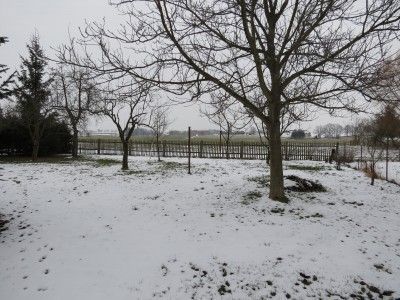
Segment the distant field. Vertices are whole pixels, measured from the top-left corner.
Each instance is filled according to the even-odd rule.
[[[292,139],[284,137],[282,140],[303,143],[303,142],[312,143],[329,143],[338,142],[342,143],[349,142],[353,139],[350,137],[343,137],[339,139],[332,139],[326,138],[316,139],[312,138],[300,139]],[[234,135],[231,140],[233,142],[260,142],[260,137],[256,135]],[[97,136],[79,137],[80,141],[96,140],[119,141],[119,136],[108,136],[100,135],[102,136]],[[202,136],[192,136],[192,140],[195,141],[216,142],[219,141],[219,135],[204,135]],[[174,141],[183,141],[188,140],[186,136],[178,135],[180,136],[172,135],[166,135],[159,140]],[[156,137],[150,136],[134,136],[130,139],[133,141],[154,141]],[[262,140],[265,141],[265,139]]]

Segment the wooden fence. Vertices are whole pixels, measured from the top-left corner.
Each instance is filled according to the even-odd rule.
[[[269,157],[269,148],[268,144],[259,142],[232,142],[227,145],[223,143],[216,142],[192,140],[190,147],[191,157],[208,158],[254,159],[265,160]],[[344,145],[339,143],[329,142],[307,142],[283,141],[282,146],[282,155],[284,160],[304,160],[327,161],[333,148],[337,150]],[[164,140],[160,142],[158,147],[156,141],[130,141],[129,148],[129,155],[134,156],[157,156],[157,147],[162,157],[188,157],[189,151],[188,142],[183,140],[179,141],[169,141]],[[122,155],[122,142],[115,140],[110,140],[100,139],[96,140],[88,139],[81,139],[79,142],[79,153],[83,154]]]

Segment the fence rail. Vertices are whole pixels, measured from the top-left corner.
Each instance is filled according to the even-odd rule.
[[[269,147],[267,143],[257,142],[232,142],[228,144],[210,141],[192,140],[190,147],[191,157],[206,158],[219,158],[265,160],[269,158]],[[286,160],[305,160],[328,161],[333,148],[338,151],[340,147],[345,147],[341,144],[332,142],[298,142],[292,141],[288,142],[284,141],[282,144],[282,157]],[[160,141],[158,147],[156,141],[130,141],[129,146],[129,156],[157,156],[157,148],[160,152],[160,156],[165,157],[188,157],[189,153],[189,146],[187,141],[172,141],[168,140]],[[115,140],[108,140],[100,139],[96,140],[90,139],[81,139],[79,142],[79,153],[84,154],[98,154],[113,155],[122,154],[122,142]]]

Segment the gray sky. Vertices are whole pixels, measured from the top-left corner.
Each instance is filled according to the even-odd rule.
[[[35,30],[39,33],[42,45],[45,50],[47,55],[52,56],[52,52],[51,48],[68,41],[68,30],[73,35],[77,34],[77,28],[84,25],[85,20],[98,20],[105,17],[108,22],[114,23],[118,23],[119,19],[116,10],[108,5],[108,0],[0,0],[0,35],[9,37],[9,42],[0,48],[0,61],[5,64],[14,69],[19,67],[20,61],[20,55],[26,55],[26,45]],[[170,129],[185,129],[189,125],[196,129],[216,128],[211,125],[206,118],[200,116],[198,105],[187,106],[180,105],[171,109],[171,117],[174,121]],[[315,120],[302,124],[301,127],[308,130],[312,130],[318,123],[337,122],[343,125],[350,122],[350,118],[332,118],[326,113],[321,113],[317,115]],[[100,122],[91,122],[91,129],[98,127],[106,129],[113,129],[112,123],[103,120]]]

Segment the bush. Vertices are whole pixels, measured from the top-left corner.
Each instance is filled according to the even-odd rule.
[[[0,124],[0,154],[19,155],[31,155],[32,151],[32,145],[30,136],[28,131],[19,117],[15,115],[10,115],[1,117]],[[39,156],[46,156],[56,154],[69,153],[71,145],[71,135],[68,126],[65,122],[59,120],[54,116],[47,118],[45,129],[40,140]]]
[[[293,130],[291,134],[291,138],[294,139],[304,139],[306,135],[304,130],[300,129],[296,130]]]

